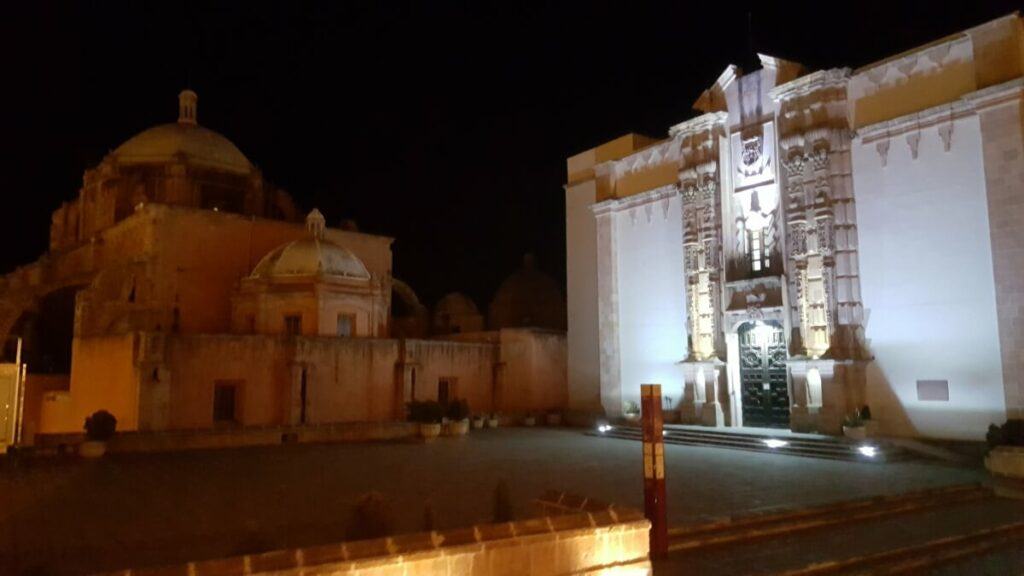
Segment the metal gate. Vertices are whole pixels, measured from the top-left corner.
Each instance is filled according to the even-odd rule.
[[[789,401],[786,368],[787,351],[783,330],[777,323],[746,323],[739,329],[740,359],[740,369],[742,396],[743,425],[753,427],[789,428]]]

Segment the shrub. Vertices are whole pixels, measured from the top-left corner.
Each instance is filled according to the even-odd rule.
[[[436,525],[434,509],[432,505],[428,500],[424,506],[422,530],[427,532],[435,530]]]
[[[865,421],[868,421],[872,419],[871,414],[870,407],[864,404],[860,410],[859,414],[861,419]]]
[[[513,515],[510,492],[507,484],[504,480],[500,480],[495,489],[494,496],[494,501],[493,520],[495,523],[506,522],[511,522],[513,519]]]
[[[842,424],[844,427],[855,428],[864,427],[864,422],[859,411],[847,415],[844,419]]]
[[[456,399],[451,401],[446,408],[446,416],[453,421],[461,421],[469,417],[470,413],[470,409],[468,403],[465,399]]]
[[[409,421],[420,423],[440,423],[445,413],[444,409],[437,401],[413,401],[408,404],[408,417]]]
[[[1006,421],[1003,425],[999,426],[991,424],[986,435],[986,439],[990,449],[999,446],[1024,446],[1024,420],[1014,419]]]
[[[115,434],[116,430],[117,420],[112,414],[105,410],[100,410],[86,418],[84,426],[85,434],[88,440],[93,441],[107,441]]]
[[[628,416],[639,415],[640,413],[640,407],[636,402],[632,401],[623,401],[623,414]]]
[[[391,535],[394,529],[394,517],[390,505],[381,493],[372,492],[362,495],[355,505],[351,522],[348,531],[348,540],[361,540],[385,537]]]

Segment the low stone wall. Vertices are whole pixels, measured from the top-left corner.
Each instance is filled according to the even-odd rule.
[[[108,573],[112,576],[239,576],[246,575],[307,576],[355,574],[362,576],[451,576],[472,574],[478,576],[651,575],[651,566],[648,558],[650,524],[639,511],[607,507],[599,511],[551,516],[507,523],[482,525],[440,532],[429,532],[198,562],[153,569],[127,570]]]
[[[289,427],[285,426],[233,428],[202,430],[147,432],[129,432],[119,433],[108,442],[108,453],[154,452],[263,446],[287,443],[317,443],[382,441],[409,438],[417,434],[416,424],[404,422],[361,422]],[[42,434],[36,436],[36,447],[43,448],[74,447],[84,440],[83,434]]]

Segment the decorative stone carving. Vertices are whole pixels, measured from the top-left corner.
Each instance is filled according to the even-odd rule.
[[[944,152],[949,152],[951,148],[953,130],[954,126],[952,122],[947,123],[949,124],[943,124],[938,127],[938,133],[943,143]]]
[[[887,160],[890,144],[888,139],[884,139],[876,142],[876,150],[879,155],[881,162],[882,167],[887,167]]]
[[[913,132],[906,135],[906,140],[910,150],[912,159],[916,160],[918,157],[919,146],[920,140],[920,132]]]

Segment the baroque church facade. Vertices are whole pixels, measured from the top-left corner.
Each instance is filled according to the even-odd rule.
[[[486,324],[470,299],[450,297],[437,305],[435,325],[411,288],[392,276],[392,238],[353,230],[354,226],[331,227],[317,209],[303,216],[287,193],[273,186],[229,139],[198,124],[196,94],[188,89],[180,94],[178,121],[151,127],[121,144],[85,174],[78,195],[52,214],[49,250],[41,258],[0,277],[0,342],[6,342],[0,372],[0,451],[14,442],[31,443],[41,435],[79,433],[86,417],[101,408],[115,414],[120,431],[151,432],[403,420],[410,401],[466,399],[474,412],[513,417],[566,407],[564,305],[556,284],[529,266],[512,275],[497,292]]]
[[[631,134],[568,158],[566,184],[569,402],[571,409],[617,415],[639,402],[640,383],[662,383],[666,408],[682,422],[840,433],[843,419],[855,413],[869,414],[885,435],[979,439],[989,424],[1024,416],[1024,366],[1022,362],[1024,297],[1024,40],[1021,17],[1015,13],[864,67],[809,72],[796,63],[760,54],[761,69],[748,74],[731,65],[696,101],[697,117],[671,127],[663,140]]]

